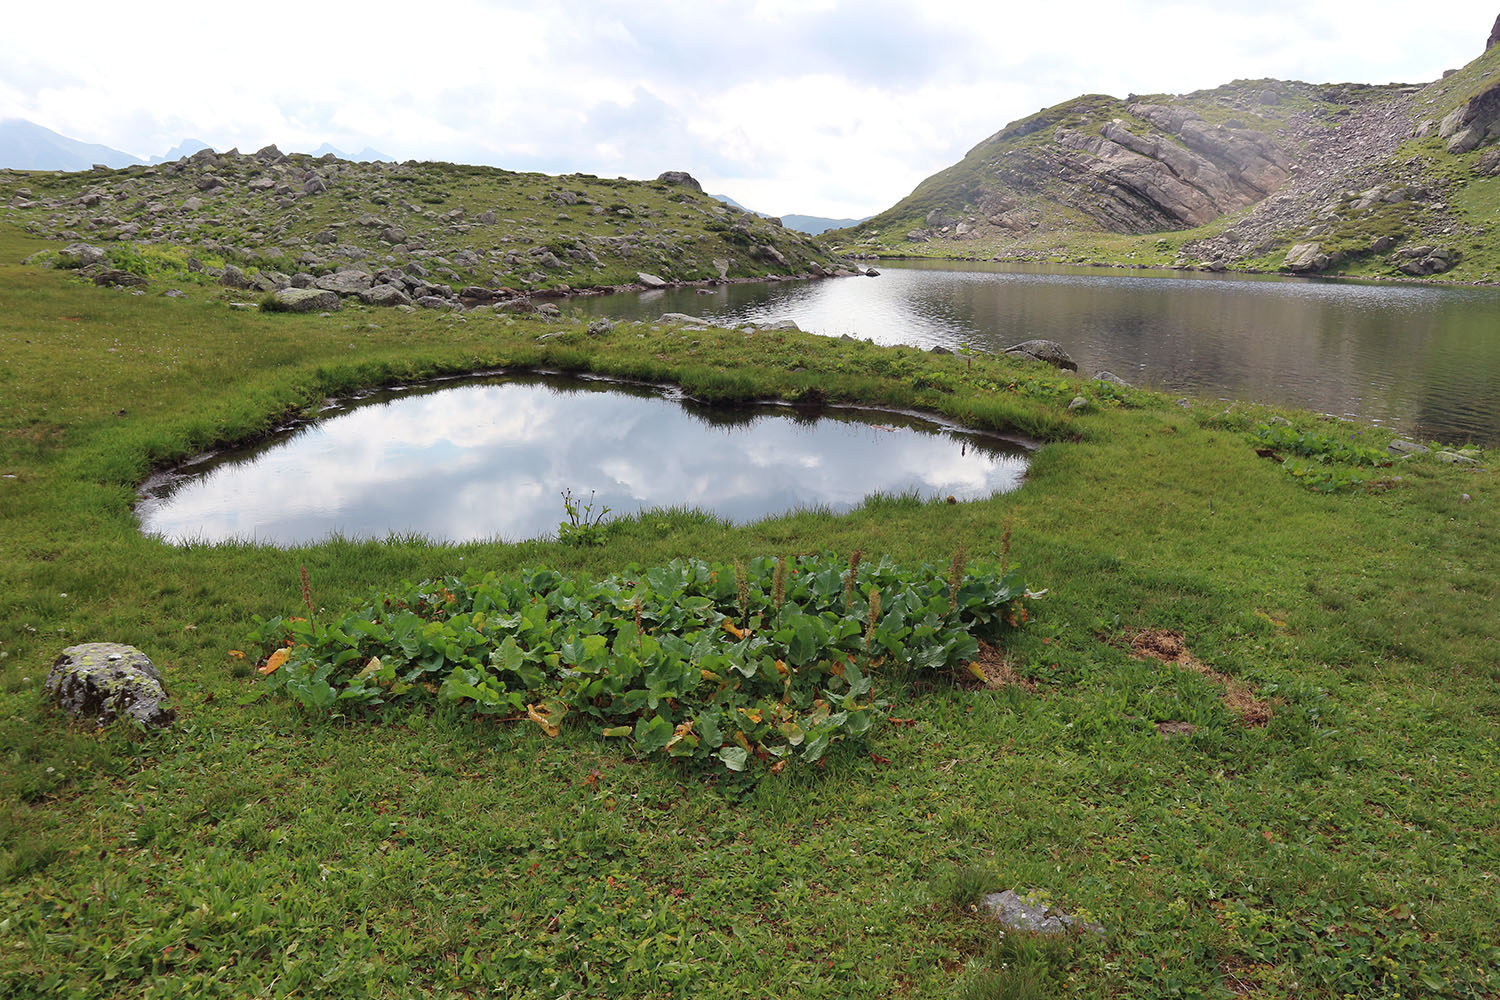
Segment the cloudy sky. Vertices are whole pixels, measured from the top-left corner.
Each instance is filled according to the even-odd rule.
[[[397,157],[485,163],[513,169],[650,177],[668,169],[688,169],[709,189],[766,212],[858,217],[881,210],[1008,122],[1082,93],[1181,92],[1264,76],[1314,81],[1425,82],[1478,56],[1500,7],[1496,0],[1318,2],[1172,3],[1126,0],[1013,4],[999,0],[540,0],[437,0],[424,4],[380,0],[274,5],[75,0],[63,7],[26,3],[8,11],[0,46],[0,118],[22,117],[75,138],[150,157],[192,137],[216,147],[310,149],[326,141],[352,153],[368,145]]]

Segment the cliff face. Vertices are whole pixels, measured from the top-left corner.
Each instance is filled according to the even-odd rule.
[[[1309,269],[1328,269],[1356,257],[1374,272],[1413,273],[1403,244],[1452,243],[1427,265],[1443,271],[1492,248],[1500,263],[1500,237],[1486,237],[1488,198],[1475,196],[1500,168],[1500,26],[1484,55],[1464,68],[1428,85],[1320,85],[1278,80],[1239,81],[1210,91],[1120,99],[1099,95],[1081,97],[1011,124],[974,147],[962,161],[925,181],[892,209],[837,235],[847,249],[957,256],[1083,259],[1074,247],[1101,245],[1137,248],[1171,242],[1186,262],[1218,262],[1226,266],[1277,266],[1297,246]],[[1173,239],[1134,243],[1114,238],[1172,233]]]

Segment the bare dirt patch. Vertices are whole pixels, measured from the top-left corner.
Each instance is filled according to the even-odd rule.
[[[1009,661],[1002,649],[982,640],[979,644],[979,652],[966,673],[960,670],[961,679],[969,686],[996,690],[1007,687],[1019,687],[1028,691],[1036,691],[1036,682],[1020,675]]]
[[[1127,636],[1132,650],[1137,657],[1154,659],[1176,665],[1195,672],[1224,688],[1223,701],[1239,717],[1242,724],[1248,728],[1265,726],[1273,714],[1270,702],[1256,698],[1247,685],[1235,678],[1219,672],[1197,660],[1188,649],[1181,634],[1166,630],[1139,629],[1127,631]]]

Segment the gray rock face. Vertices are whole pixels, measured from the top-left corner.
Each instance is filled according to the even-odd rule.
[[[358,293],[359,298],[367,304],[381,306],[413,305],[412,300],[401,287],[391,284],[379,284]]]
[[[315,288],[298,288],[294,287],[277,291],[273,295],[273,301],[281,311],[300,313],[335,311],[340,308],[339,295],[334,291]]]
[[[1454,249],[1424,245],[1400,250],[1393,257],[1398,269],[1408,275],[1415,277],[1424,277],[1442,273],[1451,269],[1462,257],[1461,253]]]
[[[1128,106],[1131,113],[1160,129],[1160,133],[1138,134],[1117,120],[1103,127],[1099,136],[1063,129],[1056,134],[1059,145],[1084,155],[1068,159],[1067,169],[1081,178],[1092,178],[1091,188],[1117,205],[1104,204],[1104,213],[1119,216],[1105,221],[1118,222],[1143,214],[1150,223],[1201,226],[1223,214],[1253,204],[1281,186],[1290,176],[1290,161],[1268,136],[1251,130],[1212,126],[1186,109],[1137,103]]]
[[[774,247],[769,245],[757,245],[751,250],[752,255],[762,258],[784,268],[789,266],[786,257]]]
[[[1391,441],[1387,449],[1389,454],[1395,456],[1428,454],[1430,449],[1419,443],[1397,437]]]
[[[62,252],[65,257],[73,258],[81,267],[102,263],[105,259],[106,253],[102,248],[82,243],[74,243],[65,247]]]
[[[101,727],[124,715],[147,728],[165,728],[175,719],[175,712],[164,704],[167,698],[159,673],[147,656],[136,647],[115,643],[87,643],[66,648],[54,663],[45,682],[45,689],[71,717],[95,719]]]
[[[658,182],[688,187],[700,193],[703,191],[700,183],[688,173],[683,171],[666,171],[657,178]]]
[[[1027,357],[1067,370],[1078,371],[1078,366],[1061,345],[1054,341],[1042,339],[1033,339],[1007,349],[1004,353],[1008,355]]]
[[[1011,890],[985,895],[982,902],[996,917],[1001,924],[1008,928],[1047,935],[1063,934],[1076,930],[1103,934],[1103,928],[1100,924],[1083,921],[1049,905],[1032,894],[1022,895]]]
[[[337,272],[319,277],[315,282],[315,287],[335,292],[341,295],[355,295],[372,287],[374,278],[368,272],[357,270]]]
[[[638,280],[648,288],[661,288],[667,286],[668,282],[656,275],[645,272],[638,272]]]
[[[228,288],[247,289],[251,288],[251,281],[241,269],[229,263],[224,269],[220,279],[221,284]]]
[[[1294,245],[1288,252],[1282,264],[1286,269],[1295,273],[1305,273],[1322,271],[1331,265],[1332,257],[1322,251],[1320,244],[1313,242]]]
[[[1448,141],[1447,147],[1450,152],[1456,154],[1466,153],[1493,139],[1500,138],[1500,84],[1473,98],[1444,118],[1439,128],[1439,135]]]

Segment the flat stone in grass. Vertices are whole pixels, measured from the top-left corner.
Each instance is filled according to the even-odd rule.
[[[146,655],[136,647],[115,643],[89,643],[67,647],[53,664],[44,686],[62,708],[75,718],[93,718],[103,727],[123,714],[148,728],[165,728],[175,719],[175,712],[164,704],[167,697],[159,673]]]
[[[340,308],[339,296],[335,291],[312,288],[294,288],[280,289],[272,295],[274,304],[272,308],[279,311],[299,313],[334,311]]]
[[[1031,895],[1021,895],[1010,889],[986,895],[982,901],[1002,925],[1010,929],[1050,935],[1063,934],[1072,931],[1085,931],[1102,934],[1104,929],[1101,925],[1081,920],[1048,905],[1046,901]]]

